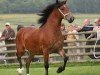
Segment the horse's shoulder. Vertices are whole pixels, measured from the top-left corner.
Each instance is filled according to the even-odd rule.
[[[36,27],[26,27],[21,30],[23,32],[27,32],[32,31],[40,29]]]

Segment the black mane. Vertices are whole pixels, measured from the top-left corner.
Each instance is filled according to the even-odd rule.
[[[43,16],[38,20],[38,23],[42,23],[43,24],[39,27],[42,27],[46,22],[49,16],[53,10],[55,8],[59,8],[62,4],[64,2],[58,2],[60,3],[56,3],[49,5],[43,10],[41,15],[39,16]]]

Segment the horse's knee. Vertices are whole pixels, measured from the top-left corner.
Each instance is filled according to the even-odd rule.
[[[49,68],[49,64],[47,63],[45,63],[44,66],[46,69]]]
[[[19,58],[23,56],[25,52],[23,51],[19,52],[16,53],[17,58]]]
[[[65,62],[70,58],[66,56],[65,55],[64,60]]]

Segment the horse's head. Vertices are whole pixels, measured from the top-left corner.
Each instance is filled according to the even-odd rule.
[[[74,18],[69,10],[69,9],[66,4],[67,0],[60,1],[56,0],[56,3],[48,5],[42,12],[43,14],[40,15],[43,17],[40,18],[38,22],[43,24],[42,25],[41,27],[46,23],[49,17],[49,16],[53,15],[51,13],[55,13],[53,16],[53,20],[55,17],[61,19],[65,19],[68,20],[69,23],[72,23],[74,20]],[[59,15],[57,16],[59,17],[57,17],[56,16]],[[55,16],[54,16],[54,15],[55,15]]]
[[[67,0],[65,0],[61,2],[60,2],[57,0],[56,0],[56,4],[59,5],[57,7],[58,11],[61,15],[62,19],[64,19],[68,20],[69,23],[72,23],[74,21],[74,17],[73,16],[69,10],[69,9],[66,4]]]

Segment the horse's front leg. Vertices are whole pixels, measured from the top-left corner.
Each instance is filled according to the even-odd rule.
[[[44,57],[44,63],[45,71],[45,75],[48,75],[49,61],[49,52],[46,50],[43,51]]]
[[[26,59],[26,74],[29,75],[30,75],[29,72],[29,67],[31,62],[34,57],[35,56],[31,55]]]
[[[66,65],[68,58],[66,55],[64,50],[63,49],[59,51],[60,56],[62,56],[64,60],[64,64],[58,68],[57,73],[60,73],[65,70]]]

